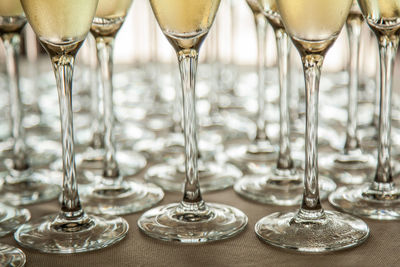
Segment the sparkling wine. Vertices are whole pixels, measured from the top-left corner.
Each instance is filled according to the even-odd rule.
[[[317,53],[325,51],[333,42],[337,37],[341,30],[348,15],[353,2],[353,0],[277,0],[277,5],[283,20],[286,30],[291,36],[296,46],[302,50],[308,52]]]
[[[34,0],[21,0],[25,13],[33,29],[43,43],[49,43],[56,46],[59,45],[76,43],[84,40],[92,23],[92,19],[96,11],[98,0]]]
[[[114,18],[125,17],[131,5],[133,0],[117,0],[113,1],[109,0],[99,0],[99,1],[95,17],[104,18]]]
[[[376,27],[381,28],[381,30],[385,30],[385,28],[392,28],[400,25],[400,0],[358,0],[359,4],[362,11],[368,23],[376,26],[374,30],[378,30]]]
[[[0,16],[19,16],[23,15],[23,10],[19,0],[1,0],[0,3]]]
[[[213,22],[221,0],[150,0],[151,5],[158,22],[162,30],[174,47],[183,48],[183,49],[195,47],[201,43]]]
[[[281,18],[281,17],[278,11],[276,0],[259,0],[260,6],[261,4],[262,9],[268,20],[271,25],[275,28],[283,28],[283,24]]]
[[[114,36],[118,31],[122,25],[125,19],[127,13],[133,1],[134,0],[117,0],[113,1],[107,0],[99,0],[97,10],[91,27],[91,31],[94,36]]]

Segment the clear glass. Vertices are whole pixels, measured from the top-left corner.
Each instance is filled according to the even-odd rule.
[[[266,131],[267,127],[267,120],[265,114],[266,103],[265,98],[266,87],[265,86],[265,73],[266,36],[268,27],[267,20],[263,13],[261,11],[257,0],[248,0],[247,2],[253,12],[255,22],[257,37],[257,74],[258,78],[257,89],[257,98],[258,106],[256,124],[256,135],[250,144],[244,145],[231,145],[226,152],[231,162],[240,167],[243,171],[247,171],[253,173],[268,173],[271,171],[269,165],[277,160],[277,146],[272,145]]]
[[[360,40],[361,28],[363,21],[362,15],[357,3],[355,1],[346,22],[350,50],[349,73],[348,104],[348,117],[346,131],[346,140],[343,148],[340,154],[321,155],[319,163],[322,173],[326,173],[340,183],[351,184],[360,184],[372,179],[372,174],[375,167],[376,160],[372,154],[365,153],[362,149],[357,134],[357,112],[358,108],[359,72]]]
[[[22,4],[28,19],[50,57],[54,71],[58,89],[62,139],[63,181],[63,189],[61,203],[61,209],[59,213],[36,219],[19,227],[14,236],[17,242],[22,246],[48,253],[70,254],[95,250],[107,247],[116,243],[123,239],[127,233],[129,226],[124,218],[107,215],[88,215],[83,210],[79,198],[76,172],[72,104],[72,82],[75,57],[89,29],[97,4],[97,0],[75,3],[68,1],[69,9],[65,9],[67,2],[59,0],[35,2],[35,6],[31,6],[30,0],[23,0]],[[38,6],[48,9],[46,17],[56,24],[64,24],[69,31],[74,25],[70,25],[66,22],[72,23],[79,20],[79,36],[72,35],[70,42],[59,41],[49,38],[46,31],[39,30],[44,25],[48,24],[45,18],[37,19]],[[56,36],[62,35],[62,28],[55,27],[51,29]],[[65,17],[58,16],[59,9],[71,11],[63,13]],[[79,10],[86,12],[72,12]],[[53,5],[57,5],[56,10]]]
[[[7,170],[0,174],[3,181],[0,190],[0,201],[14,205],[24,205],[37,203],[50,200],[56,198],[60,192],[60,187],[46,177],[50,174],[45,170],[39,169],[54,160],[54,155],[46,154],[32,153],[28,149],[26,143],[24,129],[22,125],[23,115],[23,110],[21,98],[19,67],[20,33],[26,22],[26,18],[22,15],[8,17],[0,16],[0,38],[5,49],[6,63],[10,91],[9,95],[10,99],[11,130],[12,140],[9,153],[4,153],[7,158],[4,162]]]
[[[304,192],[299,212],[278,212],[267,216],[258,221],[255,226],[256,233],[260,239],[274,246],[305,252],[313,253],[338,250],[356,246],[365,241],[369,235],[369,229],[366,223],[356,217],[332,211],[324,211],[320,201],[318,171],[318,100],[321,69],[326,52],[337,36],[338,32],[331,32],[327,38],[315,43],[307,39],[296,40],[297,33],[301,35],[305,33],[313,35],[313,31],[309,31],[309,27],[302,29],[296,24],[294,28],[302,33],[293,32],[291,21],[298,15],[304,19],[303,13],[309,14],[305,23],[311,25],[316,22],[315,14],[308,13],[306,1],[296,6],[297,15],[291,16],[284,12],[292,8],[292,1],[282,0],[276,0],[284,23],[302,58],[306,89],[306,122]],[[329,11],[329,6],[320,9],[321,13]],[[350,11],[350,2],[349,0],[346,12]],[[329,23],[329,19],[323,23]],[[289,19],[289,28],[287,25]],[[312,40],[312,37],[306,36]]]
[[[95,17],[92,26],[91,30],[96,39],[98,59],[101,71],[104,107],[104,145],[105,151],[103,158],[102,174],[98,175],[94,172],[86,171],[86,175],[94,176],[96,183],[88,186],[81,192],[82,200],[86,210],[92,213],[116,215],[128,214],[140,211],[151,207],[161,201],[164,195],[162,189],[155,185],[143,183],[126,179],[123,167],[120,167],[118,161],[113,129],[114,131],[113,84],[112,80],[113,72],[113,47],[116,34],[124,22],[125,16],[121,17],[109,18]],[[146,159],[138,153],[131,152],[129,157],[130,169],[134,169],[137,172],[146,166]]]
[[[141,231],[154,238],[169,241],[177,241],[185,243],[196,243],[213,241],[228,238],[235,235],[243,230],[247,224],[247,216],[239,210],[233,207],[221,204],[209,203],[204,202],[201,195],[199,180],[198,163],[197,124],[195,93],[195,88],[199,49],[215,17],[220,1],[216,0],[208,3],[199,3],[195,0],[184,3],[196,18],[196,19],[175,9],[170,10],[162,8],[162,4],[157,0],[153,0],[151,5],[161,27],[177,53],[181,75],[183,102],[183,112],[185,147],[185,178],[183,198],[181,202],[157,207],[146,212],[138,219],[138,225]],[[194,34],[188,39],[181,39],[179,34],[175,35],[167,35],[165,27],[170,26],[178,30],[189,25],[193,27],[201,27],[203,32]],[[196,23],[199,16],[209,16],[208,24],[204,30],[202,23]],[[205,5],[207,10],[195,10],[196,4]],[[182,1],[169,1],[168,5],[183,3]],[[187,19],[187,23],[175,25],[175,22],[183,21]],[[166,12],[161,15],[157,11]],[[178,17],[176,21],[171,19]],[[209,10],[207,5],[212,6]]]
[[[374,182],[356,186],[341,187],[329,197],[330,203],[339,209],[360,216],[380,220],[400,220],[400,187],[394,183],[392,172],[391,151],[391,107],[394,64],[399,42],[400,19],[399,14],[399,5],[393,5],[387,12],[393,12],[394,16],[389,18],[385,17],[385,13],[372,12],[366,6],[370,1],[359,1],[359,2],[365,17],[370,27],[374,32],[378,40],[380,59],[380,107],[378,129],[378,156]],[[379,20],[372,16],[382,16]],[[380,4],[384,4],[383,1],[374,1]]]
[[[280,99],[279,103],[280,107],[280,124],[279,153],[275,168],[271,170],[268,174],[254,177],[254,176],[247,177],[240,180],[235,184],[234,188],[237,193],[245,197],[262,203],[288,206],[300,204],[302,200],[303,186],[303,178],[301,174],[301,162],[294,161],[291,155],[290,140],[289,95],[289,53],[290,45],[288,35],[281,25],[275,25],[272,23],[276,37],[278,61],[279,75]],[[329,193],[336,189],[336,184],[330,179],[322,176],[319,182],[320,188],[320,195],[322,199],[326,199]]]

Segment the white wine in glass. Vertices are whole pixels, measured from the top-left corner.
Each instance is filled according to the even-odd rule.
[[[164,196],[162,189],[152,184],[148,184],[125,179],[126,173],[126,169],[133,170],[135,174],[146,166],[146,160],[142,155],[133,151],[117,151],[114,138],[114,126],[113,89],[113,49],[115,37],[125,20],[126,15],[131,5],[132,0],[117,0],[113,1],[105,0],[100,0],[91,28],[91,32],[96,41],[97,55],[101,74],[104,105],[103,104],[105,133],[104,134],[104,146],[105,150],[102,165],[102,174],[98,175],[96,170],[92,171],[86,170],[85,175],[89,174],[90,176],[95,177],[97,182],[89,186],[81,193],[83,202],[87,211],[92,213],[118,215],[127,214],[140,211],[148,208],[159,202]],[[117,155],[121,156],[121,152],[125,158],[129,160],[129,165],[120,165],[119,159]]]
[[[379,220],[400,220],[400,188],[395,182],[393,178],[393,170],[398,169],[399,164],[391,160],[391,107],[393,74],[396,55],[398,49],[400,36],[400,0],[359,0],[358,2],[364,17],[369,26],[376,36],[378,41],[380,60],[380,84],[378,138],[378,147],[377,166],[373,183],[368,183],[358,186],[341,187],[328,198],[334,206],[342,210],[356,215]]]
[[[213,22],[221,0],[150,0],[153,11],[162,30],[167,38],[174,48],[177,54],[181,75],[183,99],[183,112],[185,147],[185,178],[183,200],[180,202],[154,208],[144,213],[138,221],[139,228],[148,235],[156,239],[189,243],[196,243],[212,241],[228,238],[242,231],[247,224],[247,216],[239,210],[233,207],[221,204],[205,203],[202,199],[199,182],[197,134],[197,122],[195,104],[195,92],[196,74],[199,50]]]
[[[297,48],[302,58],[306,88],[306,126],[305,149],[305,167],[304,190],[302,203],[299,212],[279,212],[266,216],[256,223],[255,230],[260,239],[274,246],[311,253],[338,250],[355,246],[366,240],[369,235],[369,228],[363,221],[353,216],[333,211],[324,211],[321,205],[318,184],[318,153],[317,149],[318,133],[318,103],[319,83],[324,56],[339,34],[350,11],[352,0],[276,0],[278,9],[287,32]]]
[[[21,226],[13,236],[20,245],[47,253],[61,253],[66,254],[84,252],[103,248],[112,245],[124,238],[129,228],[128,224],[123,218],[106,215],[97,216],[86,214],[81,205],[78,192],[75,161],[72,104],[72,91],[73,69],[75,57],[89,30],[98,4],[98,0],[21,0],[22,5],[29,22],[51,59],[57,83],[59,99],[63,153],[62,157],[63,163],[63,190],[61,204],[61,211],[57,214],[42,217]]]

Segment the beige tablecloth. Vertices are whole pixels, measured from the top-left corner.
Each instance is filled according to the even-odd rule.
[[[400,222],[383,222],[367,220],[371,230],[371,235],[368,241],[359,247],[343,251],[318,255],[309,255],[292,252],[272,247],[260,241],[256,236],[253,230],[257,220],[270,213],[282,210],[292,210],[296,207],[285,208],[262,205],[245,200],[236,195],[233,189],[203,195],[207,202],[219,202],[235,206],[245,212],[249,218],[248,226],[242,233],[235,237],[227,240],[199,245],[191,245],[158,241],[148,237],[141,233],[136,225],[136,221],[142,213],[125,216],[131,226],[127,237],[116,245],[105,249],[88,253],[69,255],[48,255],[27,249],[23,249],[27,257],[27,266],[50,267],[72,266],[76,267],[105,266],[109,267],[116,266],[208,266],[364,266],[400,266]],[[34,218],[57,211],[58,207],[57,201],[28,207]],[[167,193],[161,204],[166,204],[182,199],[180,194]],[[12,234],[0,239],[1,242],[13,245],[17,245],[12,236]],[[324,202],[326,209],[333,209],[328,203]]]

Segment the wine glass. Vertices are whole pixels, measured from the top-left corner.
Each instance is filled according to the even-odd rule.
[[[236,192],[245,197],[264,203],[279,205],[291,205],[300,204],[302,199],[303,179],[301,172],[301,163],[294,161],[291,155],[290,140],[289,95],[289,52],[290,46],[289,39],[281,20],[280,15],[277,11],[276,3],[273,1],[260,0],[259,3],[266,17],[274,30],[277,44],[278,66],[279,70],[280,106],[280,127],[279,152],[275,168],[268,173],[257,177],[251,176],[240,180],[235,184],[234,188]],[[328,178],[324,177],[320,177],[319,184],[320,195],[321,199],[327,198],[329,193],[336,189],[336,184]]]
[[[23,205],[47,201],[57,197],[60,192],[59,186],[54,183],[46,182],[46,177],[49,173],[45,170],[40,170],[39,167],[53,159],[54,155],[40,154],[35,155],[28,150],[25,140],[25,133],[22,125],[23,113],[20,91],[19,68],[18,59],[20,44],[20,32],[26,23],[26,19],[19,1],[15,1],[7,0],[2,7],[0,18],[0,38],[5,48],[6,62],[7,70],[9,81],[11,108],[12,140],[12,146],[10,154],[2,153],[6,158],[4,162],[8,170],[1,173],[0,175],[4,182],[1,186],[0,191],[0,200],[14,205]]]
[[[353,216],[333,211],[324,211],[321,205],[318,187],[318,156],[317,152],[318,126],[318,101],[319,81],[324,57],[329,48],[333,44],[341,30],[351,7],[352,0],[327,0],[323,1],[317,0],[277,0],[276,4],[287,32],[301,55],[303,64],[306,88],[306,129],[304,195],[299,212],[277,212],[263,218],[256,223],[255,230],[260,239],[274,246],[305,252],[320,252],[337,250],[351,247],[359,244],[366,240],[369,234],[369,228],[363,221]]]
[[[198,243],[228,238],[240,232],[246,226],[248,219],[244,213],[233,207],[221,204],[205,203],[202,198],[199,183],[197,137],[197,123],[195,103],[195,92],[196,74],[199,50],[213,22],[221,0],[150,0],[152,9],[163,32],[177,53],[181,75],[183,99],[183,111],[185,146],[185,156],[186,178],[183,199],[180,203],[174,203],[152,209],[144,213],[137,222],[141,231],[154,238],[164,240],[188,243]]]
[[[349,78],[348,101],[348,117],[346,131],[346,139],[343,150],[338,154],[333,154],[321,156],[319,163],[321,167],[321,171],[327,173],[332,177],[339,182],[349,184],[359,184],[364,182],[370,178],[374,168],[375,158],[370,154],[364,153],[360,146],[360,142],[357,135],[357,116],[359,81],[358,77],[359,67],[360,40],[361,28],[363,17],[356,1],[354,1],[348,17],[346,21],[350,50]]]
[[[256,135],[250,144],[244,145],[240,144],[236,145],[231,145],[226,152],[231,162],[239,166],[244,170],[250,171],[256,173],[266,173],[270,171],[270,168],[265,165],[271,163],[277,159],[277,148],[273,145],[272,145],[267,133],[267,122],[265,114],[266,103],[265,98],[266,87],[265,86],[265,62],[267,22],[267,20],[257,0],[247,0],[247,3],[252,11],[254,16],[257,36],[257,55],[257,74],[258,78],[257,87],[257,100],[258,104],[256,124]]]
[[[359,0],[359,5],[366,21],[378,39],[380,58],[380,107],[378,139],[378,159],[374,182],[357,186],[339,187],[329,198],[330,202],[336,207],[346,212],[373,219],[384,220],[396,220],[400,219],[400,187],[394,183],[392,172],[391,153],[391,113],[392,81],[394,66],[394,61],[399,43],[400,33],[400,2],[396,0]]]
[[[98,4],[98,0],[40,0],[36,1],[22,0],[22,5],[29,22],[37,35],[42,45],[50,56],[56,79],[59,96],[63,154],[63,189],[61,209],[59,213],[37,219],[18,228],[14,235],[15,239],[20,245],[47,253],[73,253],[84,252],[103,248],[114,244],[123,239],[127,232],[129,227],[128,223],[122,218],[108,215],[95,216],[86,214],[81,207],[76,180],[76,172],[74,152],[74,141],[71,91],[72,87],[73,69],[75,57],[89,30]]]
[[[104,137],[104,144],[105,150],[103,171],[95,185],[89,185],[81,192],[82,200],[86,210],[93,213],[117,215],[133,213],[150,207],[157,203],[163,198],[164,194],[160,188],[152,184],[146,184],[135,181],[129,181],[124,178],[123,169],[119,167],[113,131],[114,123],[113,100],[112,68],[113,66],[113,46],[116,35],[123,23],[133,0],[122,0],[116,1],[100,0],[97,9],[91,28],[91,31],[96,40],[97,48],[97,54],[102,76],[104,109],[104,124],[105,128]],[[132,152],[129,159],[133,166],[134,165],[132,169],[138,169],[145,166],[146,162],[144,158],[139,154]],[[97,176],[95,172],[91,174]],[[140,163],[144,160],[144,164]]]

